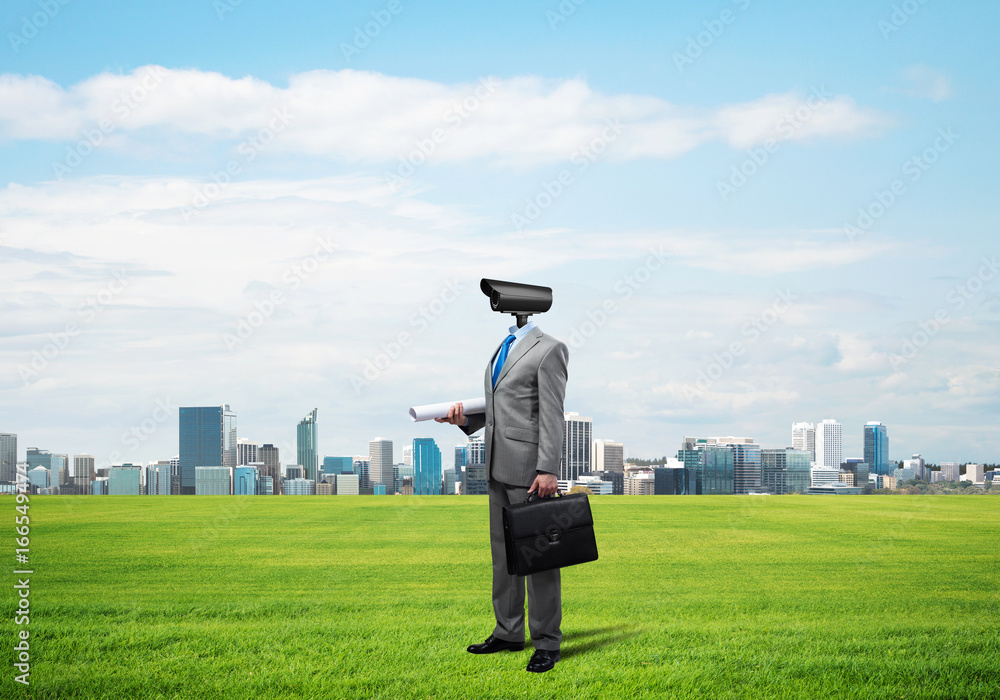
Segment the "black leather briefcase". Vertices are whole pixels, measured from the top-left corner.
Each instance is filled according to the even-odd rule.
[[[551,569],[564,567],[596,560],[598,555],[591,511],[586,493],[578,493],[534,500],[505,506],[502,512],[508,573],[522,576]]]

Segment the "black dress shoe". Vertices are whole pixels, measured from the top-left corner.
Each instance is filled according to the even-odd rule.
[[[513,642],[500,639],[490,634],[484,643],[471,645],[467,647],[467,652],[475,654],[488,654],[503,651],[522,651],[524,648],[524,642]]]
[[[534,672],[539,673],[551,670],[560,658],[560,652],[556,651],[537,649],[533,654],[526,668],[527,672]]]

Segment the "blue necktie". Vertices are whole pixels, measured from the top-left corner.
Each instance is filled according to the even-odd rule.
[[[507,357],[509,349],[515,339],[515,335],[509,335],[502,344],[496,361],[494,367],[492,377],[492,385],[495,388],[499,374]]]

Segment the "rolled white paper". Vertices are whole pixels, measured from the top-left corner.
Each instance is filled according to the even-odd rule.
[[[453,404],[458,402],[454,401],[452,402],[438,403],[420,406],[410,407],[409,412],[412,421],[416,422],[445,417]],[[485,398],[479,397],[460,401],[463,405],[463,413],[467,415],[472,414],[485,413]]]

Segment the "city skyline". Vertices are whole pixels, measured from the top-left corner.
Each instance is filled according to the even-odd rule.
[[[410,406],[476,395],[487,362],[513,320],[493,313],[477,286],[483,276],[552,286],[553,308],[534,318],[542,330],[570,345],[566,404],[637,455],[656,456],[688,434],[753,436],[763,446],[785,445],[788,424],[834,416],[845,425],[844,454],[864,453],[859,425],[877,419],[890,426],[892,458],[918,451],[935,460],[997,462],[1000,401],[1000,254],[996,242],[998,77],[992,69],[1000,7],[992,3],[916,3],[900,16],[892,0],[811,5],[723,0],[718,7],[653,3],[536,3],[343,6],[309,1],[288,9],[260,3],[174,3],[166,13],[149,4],[60,5],[51,18],[34,2],[19,0],[10,7],[0,84],[0,267],[5,330],[0,339],[0,428],[56,452],[84,450],[101,460],[150,461],[170,454],[165,430],[182,404],[239,406],[241,436],[294,446],[296,424],[312,406],[324,416],[319,448],[326,454],[355,454],[373,434],[407,444]],[[435,425],[422,434],[448,445],[447,429]]]
[[[281,449],[281,445],[237,435],[237,411],[227,403],[220,406],[184,407],[186,417],[180,418],[175,443],[180,450],[172,457],[187,464],[193,457],[181,461],[180,454],[185,443],[180,437],[185,425],[193,437],[187,441],[190,450],[204,448],[203,441],[213,445],[217,436],[219,456],[217,460],[201,458],[203,462],[218,461],[232,467],[253,462],[266,462],[265,449]],[[860,448],[854,452],[843,447],[843,424],[832,418],[814,423],[794,422],[784,444],[766,444],[754,437],[713,437],[708,439],[714,444],[738,446],[747,441],[757,449],[799,448],[823,437],[823,425],[835,428],[831,441],[835,448],[829,467],[838,467],[847,459],[862,459],[872,466],[873,473],[879,472],[872,454],[887,456],[889,463],[903,462],[910,456],[926,452],[895,447],[908,455],[895,457],[889,451],[888,425],[880,421],[868,421],[861,425]],[[603,444],[616,445],[625,463],[631,459],[647,461],[674,454],[674,448],[668,445],[647,455],[630,454],[627,446],[594,433],[592,419],[567,410],[563,451],[571,454],[569,466],[563,464],[560,478],[567,479],[586,471],[582,466],[601,458]],[[349,449],[335,454],[319,449],[317,407],[296,425],[297,440],[282,445],[296,455],[296,461],[280,460],[276,466],[283,474],[285,466],[300,466],[308,479],[309,467],[300,463],[303,449],[315,459],[317,472],[323,470],[324,463],[365,457],[364,452]],[[421,434],[406,438],[399,462],[394,459],[394,440],[383,437],[368,439],[368,460],[372,465],[372,482],[383,482],[393,466],[407,463],[405,454],[417,440],[433,440],[439,449],[449,441],[446,436]],[[171,458],[160,453],[148,459],[107,461],[102,462],[91,455],[78,451],[62,452],[21,442],[19,448],[17,432],[0,433],[4,455],[16,454],[23,448],[30,457],[29,450],[40,450],[53,458],[66,456],[68,465],[73,465],[77,457],[89,458],[90,469],[126,463],[145,465]],[[202,424],[206,421],[219,424],[218,431],[205,438]],[[473,436],[461,435],[453,445],[456,451],[467,446]],[[994,463],[988,459],[960,460],[956,463]],[[813,451],[817,465],[822,464],[822,448]],[[871,441],[873,429],[880,435],[877,449]],[[950,459],[941,460],[928,458],[928,463],[952,463]],[[690,435],[678,436],[678,444],[683,445]],[[246,460],[236,455],[253,454],[255,458]],[[481,440],[481,432],[474,435]]]

